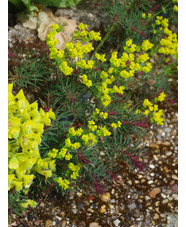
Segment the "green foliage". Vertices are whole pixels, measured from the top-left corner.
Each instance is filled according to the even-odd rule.
[[[50,77],[49,76],[52,71],[52,67],[48,67],[46,62],[46,58],[44,55],[41,59],[40,57],[42,56],[35,56],[35,52],[34,51],[30,51],[23,59],[20,63],[20,58],[15,57],[14,62],[17,62],[19,65],[19,67],[15,67],[11,70],[14,72],[10,72],[10,77],[9,81],[14,83],[14,85],[19,86],[22,88],[29,88],[34,90],[36,89],[36,85],[43,87],[46,81],[51,81]],[[22,54],[20,50],[20,55],[23,56],[23,52]]]
[[[9,147],[8,156],[8,190],[15,188],[16,191],[23,191],[26,195],[28,189],[32,183],[34,179],[34,171],[38,172],[46,177],[46,179],[52,175],[52,170],[54,170],[55,166],[54,162],[49,159],[41,159],[38,147],[41,142],[41,138],[43,131],[44,125],[50,126],[50,118],[55,120],[55,116],[51,109],[47,114],[41,108],[38,112],[38,106],[37,102],[30,104],[25,97],[21,89],[15,97],[12,93],[13,84],[9,84],[8,91],[9,89],[8,100],[9,104],[8,105],[8,127],[8,143]],[[45,162],[45,167],[41,166],[40,162]]]
[[[82,0],[33,0],[33,2],[39,4],[43,4],[45,6],[55,7],[59,8],[74,7]]]
[[[31,2],[31,0],[8,0],[8,2],[12,4],[17,10],[23,10],[25,7],[26,9],[28,12],[28,13],[33,14],[33,11],[38,11],[38,8],[37,7],[32,5]]]
[[[24,95],[22,89],[15,97],[11,92],[12,84],[9,85],[9,146],[9,189],[21,192],[31,189],[31,195],[43,190],[46,184],[55,184],[56,190],[64,194],[74,188],[78,189],[87,185],[91,185],[102,194],[101,181],[107,181],[111,177],[118,180],[114,173],[121,167],[117,163],[127,162],[130,166],[137,167],[142,171],[144,165],[137,159],[146,150],[142,144],[142,135],[146,134],[150,123],[163,124],[163,110],[158,108],[162,102],[171,97],[170,89],[172,79],[176,79],[177,71],[177,34],[171,31],[170,26],[171,20],[158,15],[164,10],[152,15],[143,12],[150,10],[157,1],[144,1],[138,5],[138,1],[127,1],[122,5],[118,0],[109,8],[111,17],[116,16],[116,20],[102,40],[100,32],[88,31],[87,26],[81,23],[74,33],[70,42],[65,44],[65,48],[60,50],[55,47],[58,41],[55,37],[58,32],[65,29],[64,25],[52,25],[52,30],[48,35],[46,42],[49,48],[49,62],[45,54],[41,59],[27,56],[18,68],[14,68],[10,81],[28,91],[36,90],[36,96],[38,103],[29,104]],[[102,54],[103,46],[109,41],[112,34],[122,28],[122,41],[119,46]],[[27,200],[24,205],[34,205],[32,201]],[[101,41],[95,50],[94,48],[95,41]],[[29,143],[22,142],[24,137],[28,139]],[[49,118],[55,119],[51,126]],[[148,36],[142,36],[143,32],[148,32]],[[31,133],[32,129],[32,138],[26,136]],[[45,174],[45,179],[40,176]],[[38,106],[42,107],[38,112]],[[24,163],[24,168],[20,167]],[[43,109],[47,110],[46,114]]]

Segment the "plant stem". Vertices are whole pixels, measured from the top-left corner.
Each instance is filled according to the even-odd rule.
[[[113,24],[108,31],[104,37],[96,48],[92,56],[91,57],[91,61],[93,59],[95,55],[100,49],[103,45],[105,41],[106,41],[110,34],[115,28],[116,23],[113,23]]]

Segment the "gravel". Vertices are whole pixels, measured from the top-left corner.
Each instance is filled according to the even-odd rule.
[[[120,181],[113,180],[105,187],[104,196],[88,190],[79,192],[75,191],[64,197],[59,197],[59,195],[50,192],[49,195],[38,201],[38,206],[34,209],[27,209],[21,218],[14,214],[13,219],[8,226],[36,226],[45,227],[49,226],[70,227],[77,227],[122,226],[130,227],[145,226],[161,226],[176,227],[178,219],[177,213],[178,211],[178,158],[177,127],[177,105],[175,104],[167,108],[166,119],[164,126],[151,126],[147,136],[145,137],[145,141],[148,152],[142,157],[142,161],[145,168],[143,172],[138,170],[130,170],[126,163],[122,163],[122,169],[117,175]],[[20,40],[24,39],[29,43],[35,39],[35,34],[27,28],[21,28],[21,24],[13,27],[9,28],[9,49],[14,45],[15,39]]]

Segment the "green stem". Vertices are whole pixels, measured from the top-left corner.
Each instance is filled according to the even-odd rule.
[[[154,14],[153,14],[152,18],[156,17],[158,15],[162,12],[162,8],[160,11]],[[168,7],[170,4],[170,2],[164,7],[164,8]],[[167,8],[166,10],[168,10]]]
[[[105,41],[106,41],[110,34],[115,28],[116,23],[113,23],[113,24],[108,31],[104,37],[96,48],[92,56],[91,57],[91,61],[93,59],[95,55],[100,49],[103,45]]]

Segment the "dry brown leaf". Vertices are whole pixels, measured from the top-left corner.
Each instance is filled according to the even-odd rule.
[[[51,10],[49,9],[43,9],[45,10],[40,10],[37,16],[37,17],[32,16],[30,15],[26,15],[22,13],[18,15],[18,20],[21,21],[23,27],[26,27],[35,30],[37,29],[38,34],[38,38],[43,41],[45,41],[49,32],[52,30],[51,27],[52,24],[61,24],[65,23],[65,31],[62,31],[58,33],[55,37],[59,42],[56,46],[57,49],[64,49],[66,43],[70,41],[73,33],[77,26],[76,21],[77,20],[68,19],[65,17],[61,17],[54,16]]]
[[[77,25],[76,24],[76,20],[66,19],[68,18],[62,17],[58,17],[54,16],[51,10],[46,10],[48,11],[43,11],[39,12],[38,17],[38,21],[37,28],[38,26],[37,32],[38,30],[38,38],[39,36],[40,40],[45,41],[48,33],[52,30],[51,28],[51,24],[57,24],[62,23],[60,24],[66,23],[65,30],[58,33],[55,37],[59,42],[56,46],[57,49],[64,49],[65,45],[65,43],[69,42],[71,40],[72,34],[74,31]]]

